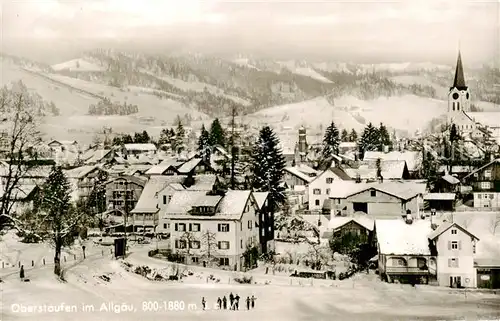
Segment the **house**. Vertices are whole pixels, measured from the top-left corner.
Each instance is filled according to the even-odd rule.
[[[25,211],[33,208],[33,202],[40,191],[39,185],[21,185],[13,188],[10,198],[10,204],[12,207],[10,210],[11,215],[16,216],[23,214]],[[0,199],[4,192],[4,187],[0,183]]]
[[[136,156],[142,154],[156,154],[157,150],[156,146],[155,145],[150,143],[142,144],[137,144],[133,143],[135,144],[124,144],[122,151],[124,157],[132,156],[132,155]]]
[[[158,175],[177,175],[178,173],[177,168],[181,166],[184,162],[172,158],[170,159],[166,159],[161,162],[161,163],[150,168],[149,170],[145,172],[145,175],[149,176]]]
[[[131,176],[121,176],[119,177],[113,178],[106,183],[106,201],[108,210],[114,209],[128,213],[135,208],[138,201],[147,181],[147,179],[143,177]]]
[[[477,275],[477,287],[481,288],[500,289],[500,259],[475,259],[474,264],[475,269],[476,267]]]
[[[456,223],[445,222],[440,225],[434,231],[429,234],[429,239],[437,252],[437,280],[440,286],[459,287],[476,287],[476,272],[474,266],[474,255],[476,251],[476,243],[479,239],[460,225]]]
[[[284,182],[293,190],[295,190],[295,186],[298,186],[300,188],[304,188],[315,178],[317,174],[309,173],[301,171],[298,166],[289,166],[284,168]]]
[[[258,208],[258,221],[259,233],[260,253],[266,253],[275,251],[274,234],[274,213],[270,210],[268,202],[269,192],[253,192],[254,197]]]
[[[332,216],[335,215],[349,216],[357,212],[362,212],[374,217],[382,218],[399,217],[409,212],[414,214],[419,213],[423,206],[423,201],[422,197],[425,192],[425,184],[410,182],[405,182],[392,181],[380,183],[376,182],[370,183],[346,183],[338,185],[329,197],[332,205],[330,207]]]
[[[448,174],[453,176],[461,180],[466,176],[467,176],[476,169],[474,166],[468,166],[454,165],[452,166],[442,165],[438,167],[437,173],[441,175],[445,175]]]
[[[437,211],[455,211],[456,193],[426,193],[423,198],[425,203],[425,210],[433,209]]]
[[[66,170],[65,174],[73,188],[73,199],[76,200],[82,198],[88,197],[92,191],[99,179],[99,176],[103,177],[107,177],[108,173],[104,170],[97,166],[93,165],[87,165],[85,166],[77,167],[70,170]]]
[[[174,194],[164,213],[162,210],[160,217],[160,232],[165,226],[170,233],[171,247],[173,252],[183,256],[186,262],[208,266],[213,265],[232,270],[242,270],[251,263],[245,253],[249,249],[258,245],[259,232],[258,225],[257,205],[251,191],[230,190],[224,195],[212,195],[204,191],[180,191]]]
[[[451,175],[446,173],[446,174],[440,177],[439,178],[435,184],[434,187],[433,191],[441,193],[454,193],[459,191],[460,184],[460,180],[454,176]]]
[[[89,149],[89,150],[85,152],[80,156],[80,160],[82,160],[84,164],[88,165],[105,164],[111,162],[117,155],[115,151],[108,149],[96,149],[98,150]]]
[[[387,180],[396,180],[409,179],[410,175],[405,160],[380,160],[380,166],[382,179]],[[371,180],[375,180],[379,179],[378,174],[377,163],[376,159],[375,161],[370,160],[366,161],[360,162],[358,168],[347,168],[344,170],[348,176],[352,179]]]
[[[381,279],[391,283],[397,280],[402,283],[411,283],[415,284],[422,283],[426,284],[436,279],[437,275],[437,259],[435,253],[431,252],[428,236],[432,231],[430,222],[425,220],[416,220],[411,218],[403,219],[384,219],[375,221],[375,236],[378,252],[378,268]]]
[[[329,199],[329,196],[332,189],[332,183],[335,181],[341,181],[349,179],[342,171],[337,170],[334,168],[329,168],[311,180],[307,186],[307,192],[308,210],[322,210],[325,200]]]
[[[110,175],[110,176],[115,177],[124,175],[127,176],[140,176],[145,175],[146,172],[152,168],[152,165],[142,164],[133,165],[125,164],[115,164],[106,169]]]
[[[201,158],[193,157],[181,165],[177,168],[177,173],[180,175],[191,175],[210,173],[214,173],[214,172],[210,165]]]
[[[232,157],[230,153],[223,147],[219,145],[217,145],[212,148],[212,150],[210,154],[210,164],[212,168],[218,172],[224,172],[228,173],[228,172],[230,168],[230,162]],[[199,158],[202,155],[198,155]]]
[[[358,149],[357,143],[355,142],[341,142],[339,145],[339,153],[342,154],[353,153],[357,153]]]
[[[182,177],[176,176],[152,176],[146,183],[138,199],[137,203],[130,213],[133,214],[133,219],[135,230],[138,232],[151,233],[155,231],[158,224],[158,213],[160,209],[160,203],[165,201],[160,193],[164,189],[171,184],[180,183]]]
[[[500,157],[479,168],[464,177],[463,182],[471,187],[474,195],[474,207],[479,208],[489,207],[490,208],[500,208]]]
[[[40,185],[44,183],[52,170],[52,166],[43,165],[34,167],[21,167],[20,169],[16,166],[12,166],[11,170],[11,174],[9,174],[9,166],[6,162],[0,165],[0,185],[5,185],[9,176],[13,177],[19,175],[15,173],[19,173],[20,179],[19,177],[18,185],[25,185],[29,186],[34,185]]]
[[[79,148],[78,146],[78,142],[76,141],[55,140],[54,140],[53,140],[47,144],[50,149],[54,151],[63,151],[61,152],[68,151],[73,151],[77,152]]]
[[[422,156],[421,152],[415,151],[406,151],[402,152],[396,151],[392,151],[387,153],[374,151],[365,151],[363,161],[376,161],[377,159],[381,159],[381,161],[405,161],[408,171],[409,177],[414,178],[418,177],[420,171],[422,166]]]
[[[331,239],[333,237],[339,238],[344,236],[348,234],[354,235],[358,237],[359,244],[370,244],[373,240],[374,220],[364,216],[350,217],[340,217],[332,217],[329,222],[327,227],[327,231],[323,234],[323,238]]]

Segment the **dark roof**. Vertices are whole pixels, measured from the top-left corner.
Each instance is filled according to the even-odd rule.
[[[466,86],[461,56],[461,54],[459,50],[457,61],[453,86],[449,89],[457,88],[459,90],[467,90],[467,86]]]
[[[345,172],[342,168],[338,167],[331,167],[330,169],[332,172],[343,180],[351,180],[352,178],[346,173]]]

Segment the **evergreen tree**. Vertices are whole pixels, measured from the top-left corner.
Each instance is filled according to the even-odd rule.
[[[340,144],[339,137],[339,132],[334,123],[333,122],[327,127],[323,140],[323,156],[324,158],[328,158],[330,157],[334,154],[338,154],[339,142]]]
[[[122,143],[125,144],[130,144],[134,142],[134,140],[130,134],[126,134],[122,136]]]
[[[173,149],[178,153],[182,152],[185,148],[184,143],[186,134],[182,122],[179,122],[176,129],[175,134],[175,138],[173,144]]]
[[[224,147],[225,147],[226,143],[225,134],[223,129],[218,118],[216,118],[212,123],[210,129],[209,138],[209,142],[211,146],[220,145]]]
[[[121,136],[115,136],[114,138],[113,136],[112,145],[115,146],[121,146],[123,144],[123,140]]]
[[[253,175],[252,185],[255,191],[265,191],[269,192],[269,206],[274,213],[278,206],[285,203],[284,189],[281,184],[284,173],[284,169],[286,165],[285,159],[279,146],[279,141],[276,135],[269,126],[265,126],[260,130],[259,137],[253,149],[251,164],[251,171]]]
[[[35,207],[38,213],[46,223],[44,232],[54,243],[55,249],[54,264],[55,262],[54,273],[61,277],[61,268],[60,263],[62,248],[72,244],[82,218],[71,204],[71,186],[61,167],[59,166],[53,168],[47,179],[41,187],[41,191],[35,203]]]
[[[209,134],[204,125],[202,125],[201,132],[200,136],[198,140],[198,146],[197,150],[200,152],[201,156],[205,161],[209,162],[210,160],[210,154],[211,154],[209,142]]]
[[[388,146],[390,151],[392,148],[392,144],[391,140],[390,135],[386,127],[383,123],[380,123],[379,130],[378,128],[379,147],[379,151],[384,151],[384,146]]]
[[[349,135],[349,141],[352,142],[357,142],[358,138],[358,135],[355,129],[352,129]]]
[[[150,143],[151,141],[151,139],[147,131],[145,129],[142,133],[142,138],[141,138],[143,143]]]
[[[369,123],[365,128],[360,139],[359,146],[359,151],[362,158],[364,154],[367,151],[377,151],[379,147],[379,140],[378,129],[371,124],[373,123]]]
[[[438,181],[439,177],[438,172],[438,162],[435,158],[432,153],[424,151],[424,155],[422,165],[423,172],[423,176],[427,181],[427,186],[430,191],[433,192],[435,191],[435,186]]]
[[[341,141],[344,142],[348,142],[349,140],[349,135],[348,131],[344,128],[341,133]]]
[[[86,201],[85,206],[85,210],[91,215],[98,215],[97,219],[98,221],[98,228],[102,231],[104,224],[103,218],[100,214],[106,211],[106,188],[105,184],[109,178],[107,171],[99,170],[93,185],[94,185]]]

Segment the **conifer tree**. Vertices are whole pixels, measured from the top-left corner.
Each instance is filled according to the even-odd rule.
[[[349,135],[349,141],[352,142],[357,142],[358,138],[358,135],[355,129],[352,129]]]
[[[175,132],[175,137],[173,143],[173,149],[178,153],[182,152],[185,148],[184,144],[186,133],[183,125],[182,122],[178,122]]]
[[[53,243],[55,248],[54,263],[54,273],[61,277],[61,254],[63,247],[71,245],[74,241],[76,233],[83,217],[83,214],[77,212],[75,208],[71,203],[71,186],[61,167],[58,166],[53,168],[47,179],[41,187],[41,191],[35,203],[35,207],[37,212],[37,216],[45,223],[43,232]]]
[[[369,123],[365,128],[360,139],[359,144],[359,151],[362,158],[364,154],[367,151],[377,151],[379,147],[379,138],[378,129],[371,124],[373,123]]]
[[[423,175],[423,176],[427,181],[427,186],[431,192],[435,192],[435,186],[439,178],[438,171],[438,162],[435,158],[431,152],[425,152],[424,150],[424,155],[422,163]]]
[[[388,146],[390,151],[392,148],[392,144],[391,140],[390,135],[386,127],[383,123],[380,123],[380,125],[378,131],[379,147],[379,151],[384,151],[384,146]]]
[[[348,131],[344,128],[341,133],[341,141],[344,142],[348,142],[349,140],[349,135]]]
[[[273,212],[278,208],[278,206],[285,203],[284,188],[281,186],[284,173],[284,169],[286,165],[285,159],[279,146],[279,141],[276,135],[269,126],[265,126],[260,131],[258,140],[254,146],[252,154],[251,171],[253,175],[252,184],[255,191],[265,191],[269,192],[269,203],[270,207]]]
[[[323,156],[324,158],[328,158],[332,156],[334,154],[338,154],[339,143],[339,132],[334,123],[333,121],[327,128],[323,139]]]
[[[216,145],[219,145],[225,147],[226,143],[225,134],[223,129],[218,118],[216,118],[212,123],[210,129],[209,138],[209,142],[212,147]]]
[[[205,127],[203,123],[201,130],[201,132],[200,136],[198,140],[198,145],[197,149],[200,153],[200,155],[205,161],[209,162],[210,160],[211,152],[209,142],[209,134]]]

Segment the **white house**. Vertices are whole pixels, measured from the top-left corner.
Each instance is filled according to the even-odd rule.
[[[173,252],[182,255],[188,263],[208,265],[214,265],[233,270],[241,270],[245,265],[244,253],[249,248],[254,246],[259,247],[259,225],[258,206],[251,191],[229,190],[222,196],[203,191],[179,191],[174,193],[167,207],[161,212],[159,232],[166,228],[170,232],[171,248]]]
[[[433,243],[437,251],[437,278],[440,286],[461,287],[476,287],[477,283],[476,270],[474,266],[474,255],[476,251],[476,243],[479,239],[457,223],[444,222],[428,236]]]
[[[132,144],[124,144],[123,153],[126,156],[144,154],[156,154],[157,150],[156,146],[153,144],[149,143],[145,144],[134,143]]]
[[[343,175],[342,176],[342,172],[337,171],[336,168],[329,168],[317,176],[312,180],[308,184],[307,188],[308,210],[321,210],[323,207],[326,200],[329,199],[332,188],[333,181],[342,181],[350,178]]]

